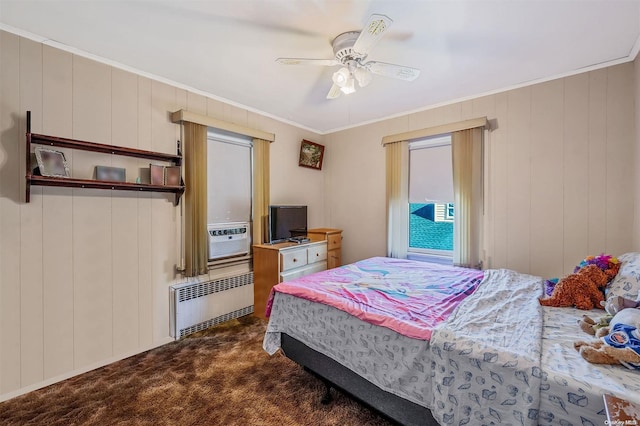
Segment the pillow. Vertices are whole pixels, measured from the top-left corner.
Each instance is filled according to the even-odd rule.
[[[620,269],[618,273],[607,286],[606,294],[607,298],[618,296],[633,300],[638,300],[640,296],[640,253],[630,252],[632,253],[626,253],[618,257],[618,259],[621,263]]]

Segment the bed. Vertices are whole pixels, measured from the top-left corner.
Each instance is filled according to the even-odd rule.
[[[536,301],[543,293],[543,279],[509,270],[475,271],[398,259],[372,258],[275,286],[270,306],[270,317],[263,346],[271,355],[281,348],[287,356],[401,424],[443,425],[486,424],[529,425],[602,425],[605,421],[603,394],[608,393],[640,403],[640,373],[620,366],[602,366],[586,363],[572,347],[573,340],[586,337],[575,323],[586,312],[568,308],[544,308]],[[608,293],[636,298],[640,289],[640,253],[622,255],[620,272],[609,285]],[[438,294],[421,305],[411,298],[423,298],[421,287]],[[458,273],[461,285],[450,286],[446,281]],[[407,303],[408,308],[397,310],[395,302]],[[320,295],[322,288],[332,287],[328,295]],[[596,317],[604,313],[600,309],[590,313]],[[383,305],[385,299],[396,299],[389,305]]]

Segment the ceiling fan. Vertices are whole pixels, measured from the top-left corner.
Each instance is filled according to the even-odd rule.
[[[419,69],[381,62],[373,61],[366,61],[368,54],[389,27],[393,21],[387,16],[373,13],[362,31],[351,31],[340,34],[333,40],[332,45],[335,57],[334,59],[279,58],[275,61],[281,64],[290,65],[307,65],[330,66],[343,65],[340,69],[333,74],[333,84],[327,95],[327,99],[337,98],[341,92],[347,94],[355,92],[355,80],[360,87],[364,87],[370,83],[373,74],[409,81],[415,80],[421,74]]]

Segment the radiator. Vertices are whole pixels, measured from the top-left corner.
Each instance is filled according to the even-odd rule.
[[[170,287],[170,302],[171,336],[178,339],[220,323],[253,313],[253,272],[214,280],[206,282],[175,284]]]

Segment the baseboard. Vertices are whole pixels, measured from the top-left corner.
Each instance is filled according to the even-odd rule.
[[[81,374],[103,367],[107,365],[121,360],[175,341],[172,337],[166,337],[156,344],[141,348],[135,351],[128,352],[115,357],[109,358],[82,368],[47,379],[37,383],[26,386],[15,391],[13,391],[0,395],[0,403],[16,397],[51,385]]]

